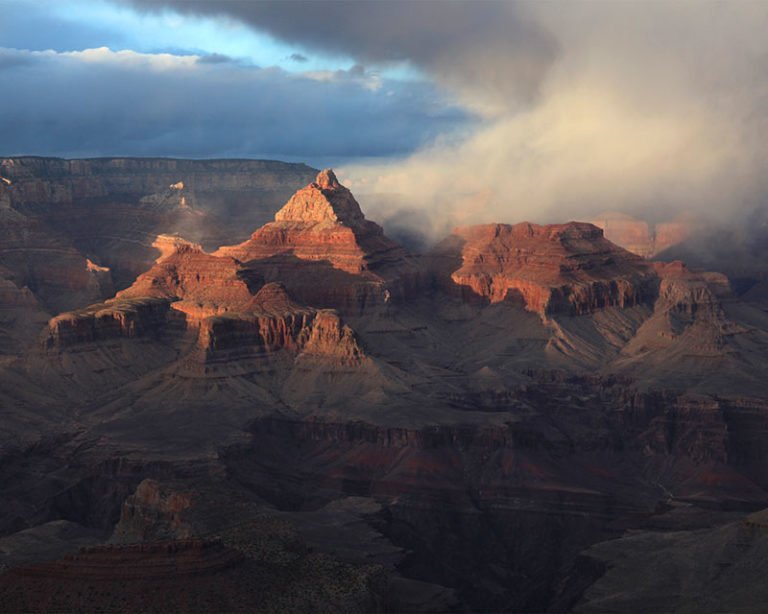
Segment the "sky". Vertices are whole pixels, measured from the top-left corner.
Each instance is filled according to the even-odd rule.
[[[692,213],[724,220],[764,206],[768,187],[768,2],[693,0],[542,2],[506,0],[292,0],[269,2],[229,0],[0,0],[0,153],[78,157],[108,155],[271,158],[334,167],[356,194],[365,195],[377,218],[405,220],[437,235],[451,225],[471,222],[560,221],[615,209],[657,221]]]
[[[318,166],[344,161],[404,156],[446,134],[467,130],[475,120],[469,112],[405,62],[368,68],[346,53],[307,49],[299,42],[283,41],[227,15],[191,15],[167,10],[149,11],[129,3],[92,0],[0,0],[0,76],[7,87],[0,98],[0,125],[3,155],[33,154],[72,157],[117,155],[200,157],[262,157],[305,162]]]

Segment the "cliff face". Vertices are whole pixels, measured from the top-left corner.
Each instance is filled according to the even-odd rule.
[[[343,324],[337,313],[329,310],[316,310],[298,305],[290,299],[284,287],[275,283],[268,283],[256,294],[246,308],[239,313],[217,317],[206,318],[200,325],[198,343],[208,361],[233,360],[268,354],[282,350],[288,350],[296,354],[298,360],[318,359],[325,363],[347,366],[358,366],[364,358],[351,327]]]
[[[111,289],[111,276],[108,268],[97,266],[79,252],[60,234],[39,220],[20,213],[12,208],[0,209],[0,265],[11,271],[20,286],[29,288],[41,304],[52,313],[89,304],[106,297]]]
[[[366,332],[422,331],[424,319],[434,318],[434,308],[452,310],[482,309],[484,304],[509,306],[504,312],[513,322],[521,318],[519,308],[539,316],[541,324],[530,341],[519,341],[518,362],[541,367],[604,368],[633,373],[653,354],[657,374],[679,362],[680,351],[694,357],[734,355],[730,335],[743,329],[731,324],[719,302],[729,291],[727,279],[720,275],[690,272],[682,263],[651,263],[609,242],[597,226],[581,223],[542,226],[524,223],[512,226],[501,224],[459,228],[426,258],[414,258],[382,234],[381,228],[366,220],[351,192],[339,184],[332,171],[322,171],[314,182],[297,192],[269,223],[241,244],[208,253],[199,245],[173,235],[159,235],[153,244],[160,254],[153,266],[107,303],[52,319],[46,343],[49,348],[64,348],[108,338],[170,335],[181,357],[185,354],[183,337],[193,336],[196,355],[185,364],[212,365],[201,372],[209,375],[256,368],[236,361],[255,359],[286,350],[304,365],[325,361],[327,367],[360,366],[364,361],[359,338],[328,305],[338,307],[341,316],[359,321]],[[431,364],[434,358],[424,347],[440,347],[428,334],[422,342],[384,343],[381,356],[393,364]],[[482,376],[475,385],[481,388],[500,376],[494,369],[508,369],[501,360],[487,359],[474,367]],[[469,364],[489,350],[458,339],[456,349]],[[386,321],[405,304],[417,310],[399,322]],[[401,376],[386,378],[397,389]],[[379,337],[366,339],[376,347]]]
[[[365,219],[359,206],[348,189],[340,185],[331,169],[320,173],[314,182],[294,194],[291,198],[275,215],[275,221],[257,230],[247,241],[240,245],[221,248],[216,255],[229,255],[243,262],[265,259],[280,254],[289,253],[302,260],[329,262],[332,267],[354,275],[377,267],[379,259],[388,252],[403,255],[403,249],[384,236],[381,227]]]
[[[537,409],[503,425],[434,425],[408,428],[357,422],[261,420],[252,425],[253,444],[229,449],[223,457],[232,474],[278,505],[301,506],[302,502],[341,493],[383,501],[387,512],[378,518],[377,526],[389,538],[413,551],[404,567],[422,575],[422,579],[455,587],[469,610],[496,611],[506,605],[518,611],[546,611],[567,567],[588,544],[619,535],[621,528],[667,510],[666,505],[760,507],[765,500],[765,480],[752,478],[762,465],[760,449],[751,445],[748,431],[725,402],[658,392],[644,393],[627,386],[627,381],[590,378],[559,378],[542,378],[519,392],[519,398]],[[531,576],[536,582],[514,582],[520,572]],[[277,474],[290,477],[278,485],[273,482]],[[484,578],[484,590],[477,590],[477,577]]]
[[[178,301],[173,307],[193,318],[204,317],[242,308],[251,300],[252,295],[248,285],[240,275],[242,268],[237,261],[231,258],[213,256],[204,252],[200,246],[178,239],[160,236],[154,244],[164,253],[149,271],[140,275],[132,286],[116,295],[116,300],[140,297],[155,297]]]
[[[44,337],[44,345],[48,348],[65,348],[81,344],[123,338],[134,338],[154,333],[161,334],[166,326],[169,307],[169,302],[162,299],[142,298],[133,300],[119,301],[110,301],[73,312],[66,312],[51,319]]]
[[[122,505],[120,518],[111,539],[112,543],[132,543],[170,539],[187,539],[193,536],[191,525],[184,518],[184,512],[194,505],[195,501],[194,493],[163,489],[156,480],[146,479],[139,484],[134,494],[128,497]]]
[[[545,226],[524,223],[512,226],[500,224],[468,227],[456,229],[453,236],[437,247],[435,251],[441,258],[459,257],[462,265],[451,273],[451,280],[493,303],[507,300],[520,302],[527,310],[542,314],[557,312],[580,314],[611,306],[628,307],[653,297],[654,273],[643,260],[616,246],[604,238],[601,230],[591,224],[574,223]]]
[[[121,197],[139,198],[173,189],[179,190],[186,189],[203,194],[210,192],[284,191],[286,184],[303,181],[307,176],[312,176],[312,170],[305,165],[253,160],[190,160],[135,158],[108,158],[69,160],[53,158],[21,157],[0,159],[0,175],[10,182],[5,184],[10,193],[13,206],[19,208],[30,208],[38,206],[73,204],[79,201]]]
[[[381,227],[365,218],[351,192],[339,183],[333,171],[325,170],[318,175],[314,182],[299,190],[275,216],[275,220],[254,232],[250,239],[239,245],[220,248],[214,255],[234,257],[268,281],[282,281],[291,293],[308,303],[320,307],[331,307],[354,311],[360,311],[371,305],[402,297],[418,276],[415,264],[403,248],[385,236]]]
[[[313,170],[303,165],[267,161],[231,160],[116,159],[70,160],[25,157],[0,159],[0,208],[22,214],[29,222],[46,230],[55,229],[54,240],[47,234],[31,242],[20,257],[30,250],[44,251],[38,269],[52,276],[59,260],[51,256],[63,246],[84,263],[70,268],[85,270],[84,257],[111,269],[118,289],[126,286],[150,265],[155,256],[152,244],[157,234],[179,232],[194,242],[213,247],[244,236],[244,230],[264,223],[292,192],[315,176]],[[77,308],[104,297],[92,294],[73,303],[70,286],[59,287],[62,281],[77,279],[75,273],[39,278],[38,289],[52,297],[54,311]],[[59,305],[56,300],[70,300]]]

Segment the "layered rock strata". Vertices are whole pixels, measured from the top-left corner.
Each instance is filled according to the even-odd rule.
[[[355,310],[402,297],[415,282],[417,271],[412,260],[401,246],[385,236],[381,227],[365,218],[357,202],[348,189],[340,184],[332,170],[327,169],[319,174],[314,182],[297,192],[275,216],[275,221],[260,228],[246,241],[239,245],[220,248],[214,255],[232,257],[244,263],[246,267],[259,273],[266,281],[282,281],[291,293],[307,303],[320,307],[332,307]]]
[[[306,165],[254,160],[196,160],[109,158],[81,160],[29,157],[0,159],[0,210],[9,207],[45,228],[53,228],[64,243],[101,265],[110,267],[118,289],[127,287],[153,260],[152,241],[157,234],[179,232],[194,241],[212,246],[245,238],[247,230],[268,221],[275,210],[296,190],[317,173]],[[81,307],[100,297],[92,297],[77,303],[64,304],[60,309]],[[54,285],[50,290],[50,295],[63,296]],[[48,280],[40,288],[47,288]]]
[[[452,236],[436,247],[434,255],[448,263],[453,257],[459,267],[450,273],[450,280],[492,303],[508,300],[521,303],[528,311],[544,314],[556,312],[579,315],[610,306],[629,307],[654,297],[655,274],[645,261],[605,239],[601,230],[590,224],[573,222],[566,224],[542,226],[526,223],[514,225],[496,224],[457,228]]]

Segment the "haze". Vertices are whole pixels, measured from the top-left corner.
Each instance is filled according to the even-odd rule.
[[[533,3],[529,2],[331,2],[281,3],[161,1],[44,3],[15,0],[4,3],[5,18],[0,28],[0,67],[5,82],[14,82],[0,100],[3,153],[69,156],[154,155],[189,157],[264,157],[342,166],[340,174],[379,220],[411,220],[423,235],[431,225],[439,236],[451,224],[473,221],[562,221],[571,217],[587,218],[601,210],[628,210],[647,218],[670,218],[683,210],[729,218],[763,203],[767,187],[760,171],[766,161],[766,82],[768,6],[760,2]]]

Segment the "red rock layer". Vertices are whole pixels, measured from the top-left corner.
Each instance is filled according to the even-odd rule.
[[[318,358],[331,359],[336,365],[359,365],[363,357],[352,329],[342,323],[337,313],[329,310],[316,310],[301,306],[292,301],[282,285],[271,283],[264,286],[253,298],[247,307],[239,313],[207,318],[200,325],[198,344],[203,351],[207,360],[223,360],[271,353],[281,350],[288,350],[303,358]]]
[[[385,236],[381,227],[365,218],[351,192],[340,184],[331,170],[325,170],[318,175],[315,181],[296,193],[275,216],[275,220],[254,232],[250,239],[239,245],[222,247],[213,255],[234,257],[268,281],[282,281],[291,292],[305,302],[321,307],[358,308],[402,295],[417,272],[403,248]]]
[[[248,285],[241,276],[242,269],[237,261],[228,257],[218,257],[205,253],[200,246],[176,237],[161,235],[153,244],[160,250],[162,255],[151,269],[139,276],[132,286],[116,295],[116,299],[126,299],[144,297],[164,298],[175,301],[174,308],[195,319],[242,308],[253,298]]]
[[[358,204],[349,190],[339,184],[332,170],[325,170],[318,175],[315,181],[297,192],[275,216],[275,221],[257,230],[248,241],[236,246],[222,247],[215,255],[228,255],[244,262],[269,258],[279,254],[289,253],[303,260],[321,261],[330,263],[333,267],[355,275],[378,266],[388,257],[398,258],[403,256],[402,249],[397,244],[385,237],[380,226],[366,220]]]
[[[306,184],[318,172],[304,165],[251,160],[100,159],[72,160],[26,157],[0,159],[0,176],[11,182],[0,181],[6,189],[8,200],[0,192],[0,209],[8,201],[20,212],[46,227],[55,229],[67,242],[100,264],[109,266],[118,288],[124,288],[149,267],[155,256],[150,243],[160,233],[176,232],[205,245],[239,242],[249,236],[247,231],[270,220],[275,211],[299,187]],[[75,304],[64,305],[61,309],[73,309],[89,304],[85,301]]]
[[[559,312],[580,314],[613,305],[622,307],[636,304],[653,295],[654,272],[643,260],[605,239],[602,230],[591,224],[573,222],[566,224],[541,226],[527,223],[513,225],[496,224],[457,228],[451,237],[436,248],[435,253],[449,260],[452,253],[460,266],[450,274],[452,281],[493,302],[516,300],[521,302],[527,310],[540,313]]]
[[[197,331],[197,345],[202,363],[231,361],[240,358],[266,355],[284,350],[304,359],[323,357],[338,365],[358,365],[364,358],[353,332],[334,311],[309,308],[294,302],[282,284],[266,283],[254,296],[242,278],[239,263],[231,258],[208,255],[198,246],[173,239],[173,251],[166,250],[158,263],[132,286],[109,301],[79,311],[62,314],[50,320],[44,344],[48,349],[62,349],[75,345],[111,339],[174,332],[173,314],[180,312],[186,327]],[[166,249],[170,240],[162,237],[160,247]]]
[[[75,345],[119,338],[129,338],[142,336],[155,331],[162,331],[166,326],[169,307],[169,302],[159,298],[144,297],[128,300],[114,300],[94,305],[82,310],[64,313],[51,319],[44,335],[44,346],[49,349],[69,347]]]
[[[111,281],[110,271],[104,266],[94,270],[94,264],[76,250],[62,237],[36,220],[20,213],[14,209],[0,206],[0,265],[12,271],[18,283],[31,289],[39,301],[52,313],[84,306],[109,296]]]

